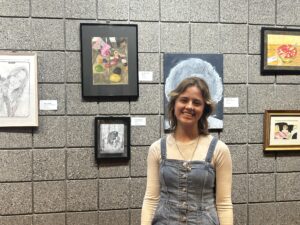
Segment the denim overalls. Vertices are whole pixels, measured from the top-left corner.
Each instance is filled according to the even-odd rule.
[[[166,158],[166,138],[161,138],[161,157],[162,159],[160,167],[160,200],[155,212],[154,217],[152,221],[152,225],[179,225],[183,224],[190,225],[219,225],[219,222],[215,205],[215,171],[211,164],[211,160],[218,140],[214,137],[211,142],[207,153],[205,161],[190,161],[170,159]]]

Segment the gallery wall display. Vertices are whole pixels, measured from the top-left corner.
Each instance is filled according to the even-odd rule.
[[[0,52],[0,127],[34,127],[38,126],[38,102],[37,79],[37,57],[36,53],[26,52]]]
[[[273,28],[263,27],[261,30],[261,74],[265,75],[270,74],[300,74],[300,50],[299,46],[300,42],[300,29]]]
[[[139,93],[138,88],[138,72],[137,25],[113,24],[90,24],[84,23],[80,25],[81,47],[82,77],[82,89],[83,97],[102,97],[121,100],[122,99],[132,99],[137,98]]]
[[[216,105],[216,109],[214,113],[208,119],[209,125],[209,129],[223,129],[223,54],[186,54],[172,53],[168,53],[164,55],[164,60],[163,64],[164,72],[164,111],[167,112],[167,109],[169,101],[169,95],[171,91],[175,89],[178,84],[184,79],[188,77],[195,76],[201,78],[207,82],[212,98]],[[167,115],[165,112],[164,121],[164,128],[166,131],[170,130],[170,126]]]
[[[130,160],[130,117],[95,117],[95,152],[96,160],[99,162],[107,160]]]
[[[300,150],[300,133],[299,135],[300,127],[300,110],[266,110],[264,116],[264,150],[269,151],[297,150]]]

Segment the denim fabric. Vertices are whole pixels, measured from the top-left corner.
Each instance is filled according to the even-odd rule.
[[[217,141],[216,137],[211,141],[205,161],[186,161],[182,160],[166,159],[166,141],[164,137],[161,141],[161,153],[162,161],[160,167],[160,184],[161,188],[160,193],[160,200],[155,212],[152,225],[179,225],[183,224],[190,225],[219,225],[219,222],[215,205],[215,171],[211,164],[211,160]]]

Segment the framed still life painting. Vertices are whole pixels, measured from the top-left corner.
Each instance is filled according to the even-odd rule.
[[[265,75],[270,74],[300,74],[300,29],[273,28],[262,27],[261,32],[261,74]]]
[[[300,150],[300,110],[266,110],[264,116],[264,151],[272,151],[293,150]]]
[[[137,25],[127,25],[123,24],[119,25],[115,24],[84,24],[80,24],[81,46],[82,78],[82,89],[83,97],[98,97],[121,100],[124,99],[133,99],[138,97],[138,62],[137,39]]]
[[[0,52],[0,127],[34,127],[38,126],[38,102],[37,79],[37,57],[36,53],[26,52]]]
[[[170,131],[170,125],[167,113],[168,109],[167,109],[169,101],[169,95],[177,86],[183,79],[194,76],[203,79],[207,83],[212,99],[216,105],[216,109],[213,113],[208,119],[209,127],[210,130],[218,130],[223,128],[223,59],[223,54],[194,54],[172,53],[164,54],[163,62],[164,78],[164,123],[164,131]]]

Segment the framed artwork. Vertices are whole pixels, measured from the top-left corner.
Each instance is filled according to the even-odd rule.
[[[264,150],[269,151],[294,150],[300,150],[300,110],[266,110],[264,116]]]
[[[99,97],[119,100],[126,99],[133,99],[138,97],[138,66],[137,33],[137,25],[132,24],[128,25],[123,24],[119,25],[115,24],[80,24],[81,46],[82,78],[82,89],[83,97]]]
[[[36,53],[26,52],[0,52],[0,127],[38,127],[38,102],[37,79],[37,57]]]
[[[214,113],[208,118],[209,129],[223,129],[223,54],[185,54],[169,53],[164,55],[163,61],[164,79],[164,127],[165,131],[170,131],[170,126],[167,113],[168,109],[169,97],[169,93],[176,88],[177,85],[184,79],[188,77],[195,76],[203,79],[207,84],[209,88],[211,96],[216,105],[216,109]]]
[[[273,28],[262,27],[261,32],[261,74],[265,75],[270,74],[300,74],[300,50],[299,46],[300,40],[300,29]]]
[[[95,154],[97,161],[110,160],[130,160],[130,117],[95,117]]]

